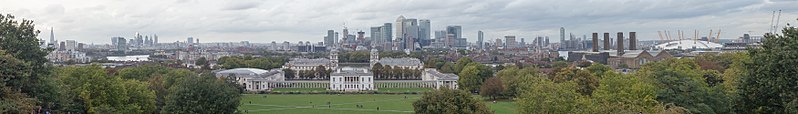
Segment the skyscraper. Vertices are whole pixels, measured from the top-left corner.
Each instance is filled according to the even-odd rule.
[[[158,40],[159,42],[157,34],[155,34],[153,35],[154,39],[153,44],[158,44]]]
[[[478,31],[478,40],[477,42],[479,49],[484,49],[484,41],[483,43],[484,39],[484,33],[482,31]]]
[[[381,38],[383,34],[381,33],[382,31],[382,26],[377,26],[379,27],[371,27],[370,32],[370,34],[371,44],[377,46],[375,45],[379,45],[383,43],[384,39],[382,38]]]
[[[324,42],[323,42],[326,47],[330,47],[336,45],[334,44],[335,36],[334,37],[335,33],[334,30],[328,30],[327,32],[327,36],[325,36]]]
[[[455,36],[454,38],[458,39],[462,38],[462,27],[460,26],[456,26],[457,25],[453,26],[447,26],[447,33],[450,34],[454,34]]]
[[[560,42],[561,46],[560,44],[561,49],[563,47],[567,47],[568,45],[566,41],[565,40],[565,32],[566,32],[564,27],[561,27],[560,30],[560,38],[561,36]]]
[[[384,23],[383,27],[382,25],[382,31],[383,29],[382,33],[384,35],[382,37],[384,40],[385,41],[389,42],[393,40],[393,33],[392,24],[390,23]]]
[[[397,40],[399,39],[403,39],[404,37],[404,33],[405,17],[404,17],[400,15],[396,20],[394,26],[395,29],[394,36]]]
[[[420,20],[419,21],[419,41],[418,41],[421,46],[426,46],[430,45],[431,39],[431,35],[430,20],[428,19],[422,19]]]
[[[52,26],[51,28],[50,40],[50,44],[56,45],[57,43],[55,40]]]

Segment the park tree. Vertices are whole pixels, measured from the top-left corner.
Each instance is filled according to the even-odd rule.
[[[481,85],[480,90],[480,95],[485,96],[491,97],[494,100],[504,92],[504,89],[502,81],[499,77],[492,77],[488,79]]]
[[[6,54],[21,61],[26,65],[13,66],[18,70],[12,72],[23,74],[13,76],[3,77],[5,85],[13,91],[18,91],[23,94],[25,94],[32,98],[35,98],[38,106],[42,106],[42,109],[49,110],[61,108],[57,104],[60,100],[57,91],[58,88],[51,74],[52,66],[45,64],[49,61],[44,57],[53,49],[48,48],[44,49],[39,47],[39,41],[37,37],[40,32],[34,28],[35,26],[32,20],[23,19],[20,21],[15,20],[15,16],[8,14],[0,14],[0,50],[4,50]]]
[[[469,66],[465,68],[459,73],[459,78],[457,82],[458,84],[459,89],[464,90],[470,92],[478,91],[478,90],[480,86],[483,81],[478,75],[480,71],[478,70],[476,66]]]
[[[383,69],[383,65],[380,63],[375,63],[371,69],[373,73],[374,77],[378,78],[376,79],[381,79],[382,75],[384,74],[383,71],[384,73]]]
[[[445,88],[440,89],[435,91],[425,92],[423,96],[417,101],[413,102],[413,106],[415,113],[420,114],[491,114],[494,112],[488,108],[484,103],[479,100],[472,97],[469,93],[464,91]]]
[[[613,69],[608,66],[601,64],[593,64],[586,68],[587,72],[588,71],[593,75],[600,78],[603,77],[604,72],[612,71]]]
[[[588,113],[582,110],[580,107],[584,105],[580,101],[588,99],[584,96],[583,96],[576,92],[577,84],[570,81],[556,83],[545,78],[534,77],[524,81],[523,85],[525,88],[518,97],[516,102],[520,113],[524,114],[539,113]]]
[[[459,74],[459,71],[456,71],[454,68],[455,66],[456,65],[450,62],[445,62],[441,67],[440,70],[439,68],[440,72],[445,73],[453,73],[458,72]]]
[[[467,57],[462,57],[457,60],[453,69],[454,73],[456,74],[460,72],[469,64],[473,62],[474,62],[471,58]]]
[[[649,113],[657,113],[662,108],[656,99],[656,90],[653,84],[645,81],[640,77],[633,75],[628,75],[622,74],[612,71],[606,71],[600,81],[600,85],[593,93],[592,97],[596,102],[596,112],[617,113],[634,113],[638,112]]]
[[[15,58],[4,51],[0,49],[0,78],[4,79],[0,83],[0,100],[0,113],[31,113],[30,111],[34,110],[37,101],[25,94],[20,92],[18,89],[14,89],[6,86],[6,80],[14,78],[18,76],[23,76],[23,72],[19,72],[20,68],[26,65],[23,61]]]
[[[729,98],[724,92],[721,86],[710,87],[703,77],[704,70],[701,70],[699,65],[693,59],[666,59],[665,61],[653,62],[644,65],[636,73],[636,75],[648,78],[644,80],[651,81],[657,88],[657,99],[659,102],[667,104],[672,103],[677,106],[683,107],[687,109],[692,113],[731,113],[731,106]]]
[[[201,57],[196,60],[195,61],[195,65],[201,67],[199,68],[203,70],[207,69],[210,69],[209,62],[205,57]]]
[[[794,107],[798,106],[798,77],[798,67],[795,66],[798,65],[798,42],[798,28],[788,26],[783,29],[781,34],[767,34],[764,39],[760,48],[749,48],[749,54],[752,60],[757,61],[745,65],[748,70],[748,76],[743,76],[741,84],[739,88],[743,104],[741,113],[788,113],[788,111],[795,111]]]
[[[213,76],[193,76],[189,78],[181,78],[181,80],[177,81],[173,87],[169,88],[169,94],[166,98],[166,104],[161,112],[162,113],[208,113],[219,114],[234,113],[239,105],[240,98],[241,96],[236,88],[230,85],[222,79],[218,79]]]
[[[158,64],[147,64],[143,65],[134,67],[126,67],[119,70],[118,70],[116,74],[121,77],[127,79],[131,79],[143,81],[147,80],[151,77],[157,74],[165,74],[171,70],[171,68],[165,67]]]
[[[297,75],[295,70],[289,69],[283,69],[283,72],[286,74],[284,74],[286,79],[294,79],[296,75]]]
[[[588,96],[592,95],[593,91],[599,86],[599,81],[597,77],[593,75],[588,71],[584,70],[578,70],[573,78],[573,81],[578,84],[577,92],[578,92],[583,95],[588,95]]]
[[[147,83],[136,80],[128,80],[113,76],[107,76],[106,72],[98,65],[90,65],[92,66],[74,67],[65,67],[58,70],[58,79],[62,87],[60,91],[64,95],[61,97],[66,100],[64,104],[64,112],[89,113],[153,113],[156,109],[155,93],[151,90],[147,89]]]
[[[324,77],[328,75],[326,73],[325,75],[327,69],[324,66],[320,65],[315,68],[315,72],[312,74],[315,74],[314,78],[315,77],[317,79],[325,79],[329,77]]]

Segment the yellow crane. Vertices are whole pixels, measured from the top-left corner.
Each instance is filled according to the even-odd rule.
[[[707,42],[711,42],[711,38],[712,40],[711,36],[713,35],[713,31],[710,29],[709,35],[707,35]]]

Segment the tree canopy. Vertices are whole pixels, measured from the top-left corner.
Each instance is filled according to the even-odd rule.
[[[494,112],[488,108],[484,103],[479,100],[474,98],[467,92],[461,90],[457,90],[445,88],[440,89],[435,91],[425,92],[423,96],[418,100],[413,103],[415,113],[422,114],[491,114]]]

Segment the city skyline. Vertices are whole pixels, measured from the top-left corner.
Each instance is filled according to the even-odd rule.
[[[471,42],[477,42],[477,31],[483,31],[486,41],[512,36],[530,39],[539,36],[559,37],[559,30],[561,26],[567,30],[565,34],[573,33],[577,36],[587,35],[593,32],[635,31],[640,40],[657,40],[657,30],[687,31],[698,30],[703,34],[708,34],[709,30],[723,29],[722,38],[736,38],[750,31],[752,35],[760,35],[768,31],[773,10],[781,10],[780,26],[796,22],[797,8],[789,6],[798,1],[776,0],[750,1],[741,0],[729,1],[710,1],[706,0],[690,1],[551,1],[517,1],[507,0],[485,1],[300,1],[293,2],[285,1],[220,1],[202,2],[186,0],[166,1],[51,1],[47,0],[13,1],[2,1],[0,12],[13,14],[18,17],[36,20],[36,27],[41,31],[39,39],[48,39],[48,28],[54,28],[59,34],[54,37],[57,41],[75,40],[89,44],[108,44],[110,38],[119,36],[132,39],[136,32],[158,34],[161,43],[170,43],[192,37],[208,42],[228,42],[249,41],[254,43],[310,41],[314,43],[322,42],[327,30],[341,31],[345,24],[352,35],[357,31],[367,31],[372,27],[393,22],[399,16],[430,20],[431,31],[445,30],[447,26],[456,25],[462,26],[462,37]],[[559,39],[550,41],[557,44]]]

